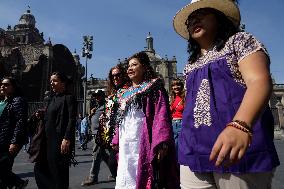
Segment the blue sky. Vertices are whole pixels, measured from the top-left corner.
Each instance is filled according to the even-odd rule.
[[[53,44],[63,43],[73,52],[76,48],[79,55],[81,53],[82,41],[82,35],[94,35],[94,48],[93,57],[88,64],[88,75],[93,74],[95,77],[106,78],[109,69],[117,63],[119,58],[123,59],[138,51],[143,50],[146,45],[145,38],[150,31],[154,39],[154,47],[157,53],[162,57],[166,55],[170,58],[176,56],[178,63],[178,72],[182,72],[184,66],[187,60],[187,55],[186,51],[187,45],[186,41],[176,34],[172,26],[172,19],[176,12],[190,1],[186,0],[80,0],[1,0],[0,7],[1,16],[0,23],[0,27],[6,29],[8,24],[13,26],[18,23],[19,18],[27,9],[28,4],[31,8],[31,12],[36,18],[36,27],[43,33],[46,40],[50,37]],[[284,0],[278,0],[262,1],[256,0],[239,0],[242,18],[242,23],[246,24],[246,30],[252,33],[266,45],[271,57],[271,71],[277,83],[284,83],[284,55],[283,57],[284,31],[283,17]],[[85,60],[81,58],[81,63],[84,65]]]

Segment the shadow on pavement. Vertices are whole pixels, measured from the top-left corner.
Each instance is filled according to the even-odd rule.
[[[34,172],[27,172],[25,173],[18,173],[17,175],[22,178],[30,177],[34,177]]]
[[[85,157],[92,156],[92,154],[88,153],[86,154],[76,154],[75,157]]]
[[[98,184],[105,183],[111,183],[116,181],[114,180],[108,180],[106,181],[99,181]]]
[[[91,161],[93,160],[87,160],[85,161],[77,161],[78,164],[89,163],[93,162]]]

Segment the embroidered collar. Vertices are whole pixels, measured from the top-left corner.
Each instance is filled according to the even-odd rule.
[[[116,122],[117,127],[119,127],[126,113],[130,108],[141,109],[146,104],[143,104],[143,98],[149,95],[149,98],[151,95],[151,98],[156,98],[155,93],[154,91],[158,90],[163,87],[161,79],[157,78],[156,78],[149,81],[141,83],[139,86],[134,87],[130,87],[125,91],[123,93],[119,99],[118,101],[119,105],[119,108],[117,114],[117,124]]]
[[[122,93],[119,99],[120,108],[124,111],[127,103],[135,96],[138,94],[144,93],[146,91],[159,79],[157,78],[153,79],[149,81],[146,81],[137,86],[132,86],[130,87]]]
[[[129,87],[126,91],[121,94],[121,98],[118,100],[122,101],[122,100],[127,102],[130,99],[134,96],[140,93],[143,93],[144,92],[152,86],[157,80],[158,79],[153,79],[150,81],[146,81],[142,83],[137,86],[133,86]]]

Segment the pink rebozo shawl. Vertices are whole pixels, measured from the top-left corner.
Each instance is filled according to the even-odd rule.
[[[123,120],[123,116],[130,106],[135,106],[140,105],[145,115],[141,136],[140,145],[138,168],[136,183],[136,189],[151,189],[154,179],[154,161],[157,156],[158,149],[163,145],[160,144],[167,144],[168,148],[168,154],[166,158],[167,162],[168,163],[164,163],[163,169],[163,179],[166,184],[166,189],[173,189],[177,188],[179,182],[178,177],[177,170],[177,163],[172,130],[171,122],[170,111],[167,92],[166,92],[160,79],[153,79],[140,91],[135,95],[134,95],[125,102],[122,98],[118,101],[121,103],[124,103],[121,111],[120,119]],[[112,143],[119,146],[119,133],[117,128],[116,133],[113,139]]]

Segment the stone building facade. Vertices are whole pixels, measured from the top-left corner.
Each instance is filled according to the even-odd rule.
[[[82,78],[84,74],[84,68],[80,63],[80,58],[76,53],[72,54],[67,47],[62,44],[57,44],[53,45],[50,40],[45,42],[42,31],[41,34],[36,27],[36,21],[30,10],[27,10],[20,18],[18,24],[12,28],[9,24],[6,30],[0,28],[0,79],[4,76],[14,76],[19,80],[23,89],[24,96],[26,97],[29,102],[39,101],[43,101],[44,97],[50,90],[49,78],[52,72],[56,71],[60,71],[64,73],[73,80],[70,90],[75,94],[77,98],[82,98]]]
[[[156,72],[164,81],[165,87],[167,91],[171,91],[170,90],[171,83],[173,79],[177,78],[177,63],[175,55],[173,58],[169,59],[166,54],[165,57],[161,58],[162,57],[157,54],[154,49],[153,38],[150,33],[149,33],[146,39],[146,46],[147,44],[145,51],[148,55],[150,59],[151,63],[151,65]]]

